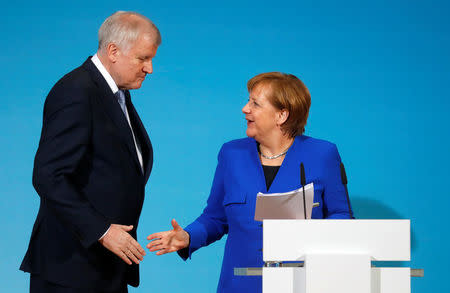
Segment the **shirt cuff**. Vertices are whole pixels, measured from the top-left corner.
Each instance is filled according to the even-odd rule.
[[[109,227],[106,231],[99,239],[99,241],[103,239],[110,229],[112,227]]]

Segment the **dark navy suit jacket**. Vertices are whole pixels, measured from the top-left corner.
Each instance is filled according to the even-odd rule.
[[[341,160],[335,145],[329,142],[302,135],[295,138],[269,190],[267,190],[264,174],[257,150],[257,144],[254,139],[248,138],[231,141],[223,145],[218,156],[218,164],[207,205],[202,214],[191,224],[184,229],[190,234],[190,246],[187,254],[179,253],[185,259],[190,256],[194,251],[221,238],[224,234],[228,234],[217,292],[262,292],[262,277],[234,276],[234,267],[263,267],[262,250],[262,224],[254,219],[257,192],[272,193],[285,192],[300,188],[300,162],[304,164],[306,176],[306,183],[314,182],[314,202],[319,202],[320,206],[313,209],[312,217],[317,219],[328,218],[338,219],[350,217],[345,189],[340,176],[340,166]]]
[[[112,223],[135,226],[130,233],[135,239],[139,217],[144,200],[145,186],[152,168],[153,154],[151,143],[127,91],[126,102],[134,133],[141,147],[144,165],[144,172],[140,167],[130,127],[116,99],[106,81],[88,57],[82,66],[72,71],[57,82],[48,95],[44,107],[42,133],[35,159],[33,174],[33,184],[40,197],[40,207],[33,229],[28,249],[20,269],[27,272],[38,274],[44,279],[65,286],[77,288],[96,288],[108,291],[117,289],[125,282],[133,286],[139,285],[139,273],[137,264],[130,266],[101,245],[98,241]]]

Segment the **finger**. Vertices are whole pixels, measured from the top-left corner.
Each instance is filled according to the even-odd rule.
[[[155,254],[157,255],[161,255],[169,253],[174,251],[175,250],[162,249]]]
[[[176,231],[182,230],[182,229],[179,225],[175,219],[172,219],[171,223],[173,228],[174,228],[175,232]]]
[[[129,249],[134,256],[141,261],[143,260],[143,255],[134,247],[129,247]]]
[[[117,254],[123,261],[129,265],[133,264],[132,263],[125,253],[123,251],[119,251]]]
[[[160,243],[162,244],[154,245],[149,249],[152,252],[157,251],[162,249],[166,249],[167,248],[163,245],[165,244]]]
[[[146,238],[149,240],[156,239],[160,238],[158,239],[162,238],[162,233],[154,233],[150,235]]]
[[[156,238],[152,240],[145,246],[148,248],[149,248],[153,245],[155,244],[153,243],[160,243],[157,241],[161,241],[164,240],[160,238]]]
[[[145,255],[146,253],[145,251],[137,241],[133,238],[132,237],[129,244],[138,250],[141,255]]]
[[[133,229],[133,225],[119,225],[119,226],[122,230],[127,231],[127,232],[132,230]]]
[[[151,249],[151,248],[163,245],[165,244],[161,241],[157,241],[159,242],[154,242],[150,243],[148,248]]]
[[[139,259],[135,256],[131,250],[132,249],[127,249],[125,253],[128,257],[130,259],[134,262],[134,263],[139,264]]]
[[[155,240],[151,242],[148,244],[147,243],[147,248],[150,248],[154,246],[160,245],[164,242],[161,240]]]

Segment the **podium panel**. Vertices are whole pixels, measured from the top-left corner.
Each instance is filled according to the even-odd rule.
[[[306,293],[305,286],[306,280],[305,269],[301,267],[262,267],[263,281],[263,293]]]
[[[371,268],[371,261],[410,261],[410,220],[263,220],[263,259],[268,267],[263,267],[263,293],[270,293],[377,293],[410,293],[410,268]],[[280,264],[286,261],[304,261],[304,267],[281,267]]]
[[[307,288],[306,268],[302,267],[262,267],[263,283],[263,293],[310,293],[313,288]],[[370,289],[369,293],[411,293],[411,284],[410,280],[411,272],[410,268],[395,268],[371,267]],[[339,292],[344,292],[348,293],[348,291],[340,291],[339,288],[331,288],[323,280],[319,280],[319,285],[323,288],[316,287],[322,293],[330,292],[334,293]],[[351,287],[355,289],[357,287]]]
[[[371,293],[411,293],[411,284],[410,280],[411,272],[410,268],[404,267],[390,267],[386,268],[381,267],[377,268],[372,268],[371,273]]]
[[[275,261],[303,261],[307,254],[368,254],[375,261],[410,261],[410,220],[312,220],[263,220],[263,258],[264,262]]]
[[[307,293],[345,292],[346,293],[371,293],[371,265],[370,256],[364,254],[360,255],[356,254],[307,254],[305,262],[305,277],[306,281],[304,285]]]

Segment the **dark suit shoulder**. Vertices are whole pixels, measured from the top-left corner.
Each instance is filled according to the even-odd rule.
[[[93,85],[93,81],[87,69],[82,66],[76,68],[70,72],[64,75],[55,85],[56,86],[63,86],[78,85],[82,84],[82,87],[89,87],[89,85]]]
[[[87,70],[82,66],[81,66],[64,75],[59,81],[58,80],[51,90],[49,94],[50,95],[58,93],[64,93],[68,91],[73,91],[77,93],[83,93],[87,94],[95,88],[95,84],[91,76]]]
[[[46,99],[44,109],[44,115],[49,115],[67,106],[74,104],[89,104],[89,96],[95,89],[95,85],[88,71],[84,68],[80,66],[63,76],[51,89]]]

